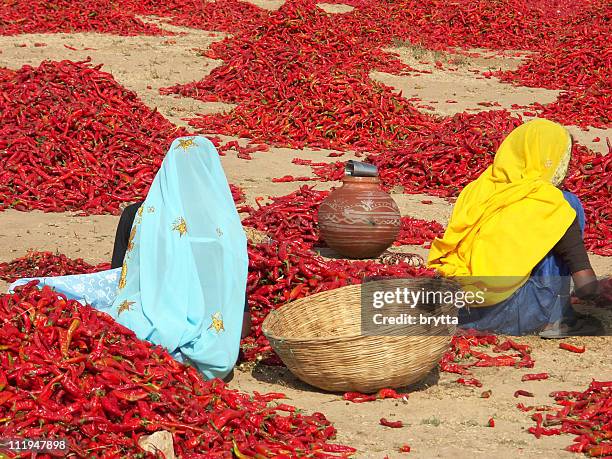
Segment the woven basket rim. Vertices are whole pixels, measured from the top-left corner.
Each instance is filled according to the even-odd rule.
[[[306,297],[297,299],[286,303],[277,309],[270,311],[268,315],[264,320],[261,327],[262,332],[268,339],[283,343],[305,344],[312,343],[337,343],[354,341],[366,338],[395,338],[418,337],[422,338],[439,336],[441,335],[365,335],[361,333],[355,333],[338,335],[326,337],[284,337],[276,335],[270,332],[269,327],[270,322],[276,318],[284,308],[293,306],[297,303],[307,303],[316,299],[316,297],[320,297],[340,294],[341,291],[358,288],[360,289],[362,284],[353,284],[351,285],[343,286],[335,289],[323,291]],[[456,285],[456,281],[446,278],[440,277],[441,281]]]

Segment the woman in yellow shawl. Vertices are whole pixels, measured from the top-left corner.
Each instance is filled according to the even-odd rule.
[[[584,225],[584,211],[578,198],[571,193],[559,189],[567,173],[571,156],[572,138],[564,127],[548,120],[536,119],[519,126],[503,142],[496,153],[493,165],[486,169],[478,179],[466,186],[459,196],[444,236],[433,242],[427,263],[443,275],[459,279],[466,289],[484,292],[484,302],[459,310],[459,319],[463,327],[492,332],[519,335],[544,331],[541,335],[550,338],[578,334],[592,334],[594,330],[574,315],[570,302],[570,277],[573,278],[577,294],[585,298],[596,294],[597,282],[582,241]]]

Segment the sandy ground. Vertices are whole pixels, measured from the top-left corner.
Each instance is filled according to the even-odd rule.
[[[571,442],[571,436],[535,438],[525,431],[532,423],[528,415],[514,408],[518,400],[511,395],[519,388],[533,391],[537,398],[524,401],[533,404],[549,403],[548,393],[553,390],[585,388],[592,379],[612,380],[612,338],[569,339],[574,344],[586,344],[588,351],[581,355],[560,350],[557,343],[532,337],[520,339],[533,345],[536,366],[533,370],[495,369],[476,369],[476,375],[485,386],[481,389],[465,387],[453,382],[458,376],[433,371],[423,383],[410,389],[410,397],[406,402],[382,401],[361,405],[345,403],[338,395],[323,393],[298,382],[286,369],[259,366],[237,370],[231,386],[248,391],[285,391],[294,405],[309,411],[323,411],[339,429],[338,440],[359,448],[358,458],[400,457],[397,448],[406,443],[412,447],[411,457],[535,457],[539,458],[574,457],[561,449]],[[233,106],[158,95],[158,88],[201,79],[220,62],[201,57],[197,51],[223,38],[223,34],[166,26],[170,30],[185,33],[170,37],[119,37],[96,34],[25,35],[0,38],[0,66],[18,68],[25,64],[37,65],[44,59],[83,59],[90,56],[95,63],[101,63],[121,84],[137,93],[146,104],[157,109],[175,124],[186,125],[183,119],[198,114],[230,110]],[[513,57],[487,56],[476,58],[443,55],[397,43],[393,49],[403,61],[420,70],[432,70],[431,74],[416,74],[399,77],[374,71],[373,78],[402,92],[407,97],[419,97],[424,105],[434,106],[429,112],[447,116],[462,111],[491,110],[477,103],[496,101],[509,110],[512,104],[547,103],[556,99],[556,91],[515,87],[481,77],[480,73],[492,69],[517,67],[519,60]],[[0,261],[7,261],[24,254],[27,249],[58,251],[72,257],[80,257],[91,263],[109,261],[118,216],[77,217],[67,214],[26,213],[7,211],[0,214]],[[257,196],[287,195],[305,182],[273,183],[270,178],[286,175],[308,175],[310,169],[290,163],[294,157],[324,161],[347,160],[354,156],[347,154],[340,158],[328,158],[325,151],[272,149],[268,152],[255,154],[253,160],[247,163],[230,153],[222,159],[229,181],[243,187],[251,204]],[[440,198],[427,197],[433,204],[423,205],[424,195],[396,195],[402,214],[447,223],[451,205]],[[572,129],[579,141],[601,152],[605,143],[592,143],[592,138],[610,136],[610,131]],[[592,261],[599,275],[612,274],[612,259],[593,256]],[[552,377],[546,381],[520,383],[522,373],[548,371]],[[378,425],[381,417],[404,420],[404,429],[390,429]],[[345,13],[352,8],[345,5],[324,4],[324,10],[333,13]],[[252,2],[263,8],[276,9],[283,1],[260,0]],[[324,190],[337,183],[306,182]],[[485,389],[492,389],[492,398],[482,399],[478,395]],[[404,246],[404,250],[426,254],[426,249]],[[496,420],[495,428],[485,427],[490,416]],[[443,69],[436,69],[434,61],[443,61]],[[45,42],[47,47],[33,47],[34,42]],[[82,51],[70,51],[64,45],[75,47]]]

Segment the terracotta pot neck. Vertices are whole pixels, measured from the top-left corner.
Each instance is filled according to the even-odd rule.
[[[381,183],[378,177],[359,177],[347,175],[342,178],[343,183],[346,184],[357,185],[361,184],[366,185],[377,185]]]

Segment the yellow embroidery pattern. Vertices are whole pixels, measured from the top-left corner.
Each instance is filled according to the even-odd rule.
[[[143,211],[144,209],[142,205],[141,205],[138,210],[137,213],[138,216],[141,217],[142,217]]]
[[[182,139],[178,139],[179,143],[178,148],[182,148],[185,152],[186,151],[191,147],[195,145],[195,140],[192,138],[184,139],[180,138]]]
[[[184,234],[188,233],[187,232],[187,226],[185,220],[181,217],[175,221],[173,225],[172,230],[175,230],[179,232],[181,238]]]
[[[225,330],[221,312],[217,312],[211,316],[212,322],[208,329],[214,329],[218,335],[221,331],[225,331]]]
[[[136,226],[134,226],[131,231],[130,234],[127,247],[127,251],[130,252],[133,248],[134,244],[133,243],[134,238],[136,234]]]
[[[131,309],[130,310],[131,305],[135,304],[135,302],[132,302],[125,300],[119,305],[118,310],[118,315],[126,311],[130,311]]]
[[[122,266],[122,268],[119,283],[118,287],[120,290],[124,288],[126,284],[127,270],[127,264],[125,261]]]

